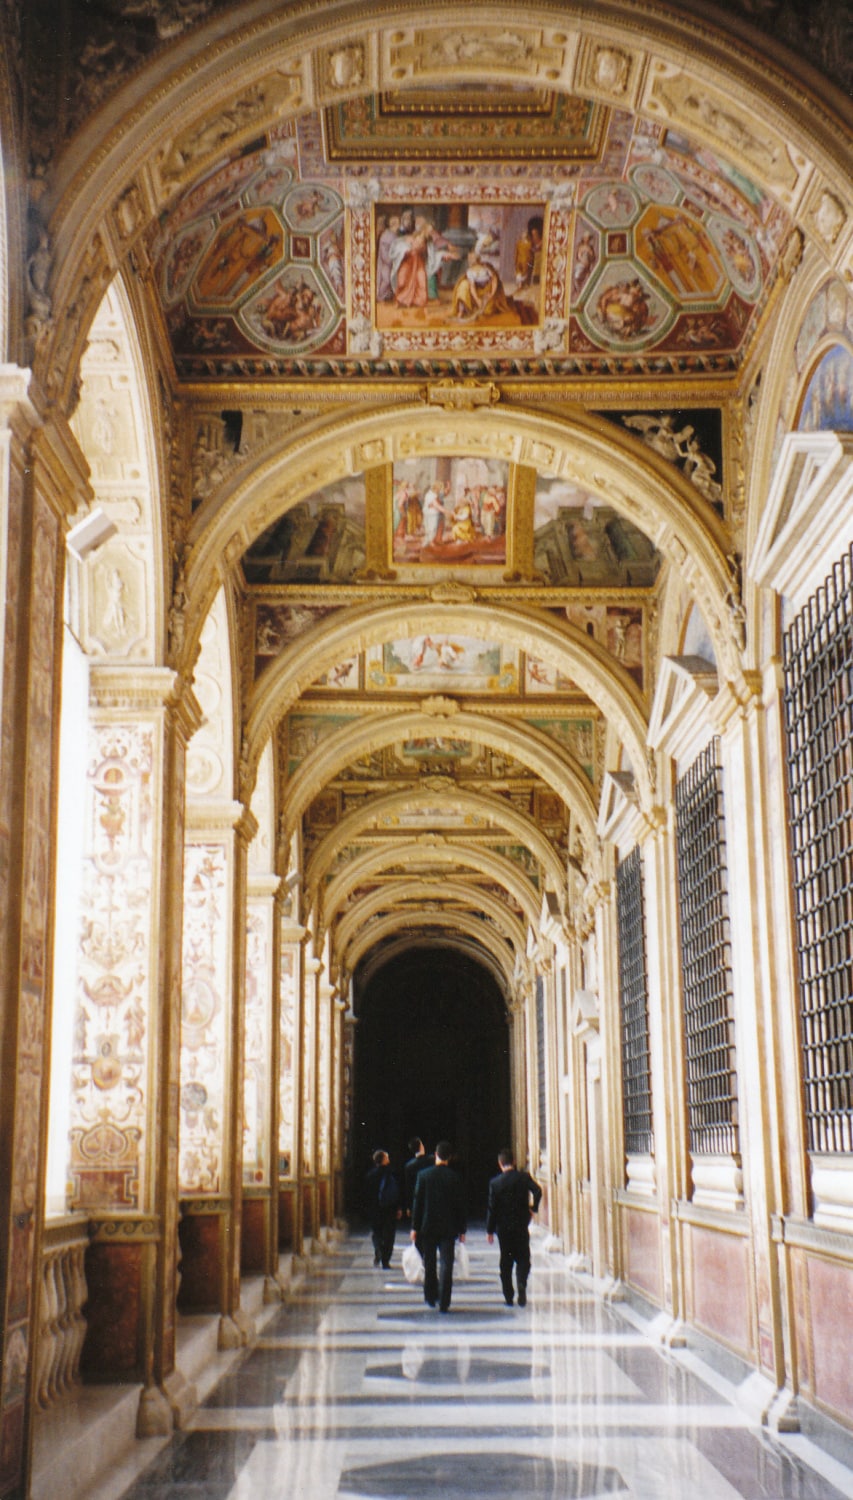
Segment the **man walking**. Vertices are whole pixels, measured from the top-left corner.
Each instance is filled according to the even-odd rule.
[[[389,1268],[394,1245],[397,1220],[401,1217],[399,1185],[391,1168],[388,1153],[379,1148],[373,1154],[373,1167],[367,1174],[365,1186],[366,1208],[371,1227],[375,1267]]]
[[[440,1313],[448,1313],[451,1300],[455,1242],[457,1237],[464,1242],[467,1222],[464,1186],[460,1177],[449,1165],[452,1148],[448,1141],[440,1141],[435,1148],[435,1165],[422,1170],[416,1177],[412,1215],[411,1239],[419,1245],[424,1261],[424,1298],[427,1304],[434,1307],[438,1303]],[[438,1271],[435,1265],[438,1254]]]
[[[526,1306],[526,1290],[530,1269],[529,1220],[537,1212],[543,1191],[529,1173],[516,1168],[513,1153],[508,1147],[498,1153],[499,1173],[489,1183],[486,1227],[488,1243],[492,1244],[497,1230],[500,1249],[500,1277],[506,1305],[512,1306],[514,1301],[513,1270],[515,1265],[518,1291],[518,1305]]]
[[[414,1191],[416,1180],[421,1171],[434,1165],[435,1159],[433,1155],[427,1155],[423,1142],[420,1137],[412,1137],[408,1144],[411,1155],[404,1165],[404,1209],[407,1217],[411,1219],[414,1196]]]

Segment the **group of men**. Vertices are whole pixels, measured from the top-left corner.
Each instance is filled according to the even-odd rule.
[[[452,1147],[446,1139],[438,1142],[433,1156],[428,1156],[419,1137],[409,1141],[411,1156],[404,1166],[402,1192],[386,1151],[376,1150],[367,1180],[367,1207],[371,1223],[375,1266],[389,1268],[398,1223],[405,1215],[410,1221],[410,1237],[424,1261],[424,1301],[444,1314],[450,1309],[456,1241],[464,1244],[467,1230],[467,1207],[463,1180],[451,1165]],[[530,1269],[529,1221],[537,1213],[543,1190],[526,1170],[517,1169],[512,1151],[506,1147],[498,1153],[499,1172],[489,1182],[486,1228],[488,1243],[493,1244],[496,1233],[500,1250],[500,1279],[505,1303],[512,1307],[517,1290],[518,1306],[525,1307]]]

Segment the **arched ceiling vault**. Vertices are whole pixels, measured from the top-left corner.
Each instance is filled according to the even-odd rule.
[[[117,274],[131,286],[156,454],[168,455],[145,624],[156,655],[189,679],[216,596],[224,585],[233,658],[238,796],[248,799],[261,754],[275,748],[280,843],[303,850],[304,899],[342,970],[405,943],[446,942],[480,953],[510,993],[538,914],[538,879],[565,899],[575,887],[569,868],[595,869],[597,801],[605,755],[633,771],[640,805],[649,814],[658,792],[646,742],[663,600],[675,635],[696,606],[705,624],[693,634],[737,699],[746,692],[739,554],[744,551],[744,408],[801,253],[842,276],[850,249],[849,103],[743,21],[689,12],[674,0],[613,0],[603,9],[574,1],[306,0],[297,7],[247,0],[96,7],[99,27],[125,22],[119,38],[90,35],[86,0],[65,0],[87,22],[55,68],[47,47],[29,82],[35,140],[28,332],[46,399],[71,412],[94,311]],[[444,483],[444,532],[426,526],[422,505]],[[32,0],[34,45],[53,17],[51,0]],[[351,568],[329,557],[345,534]],[[429,672],[414,641],[430,637]],[[383,816],[403,822],[383,837]]]
[[[407,932],[397,936],[393,927],[376,942],[372,938],[368,944],[355,943],[350,951],[354,969],[358,967],[361,992],[379,971],[398,956],[416,946],[432,947],[436,945],[456,951],[479,964],[489,972],[495,980],[506,1002],[511,994],[513,975],[511,958],[499,951],[496,955],[490,948],[483,947],[481,934],[476,931],[478,923],[460,919],[459,927],[454,931],[433,927],[425,920],[422,931],[416,938]],[[348,972],[341,969],[342,978]]]
[[[461,633],[484,640],[498,634],[518,646],[552,662],[581,688],[616,726],[642,786],[645,736],[647,720],[641,694],[627,672],[596,642],[567,621],[556,626],[544,612],[512,610],[507,605],[435,603],[418,598],[414,617],[411,604],[372,605],[348,610],[341,618],[323,622],[312,632],[309,644],[301,638],[282,650],[260,681],[248,703],[246,733],[249,762],[254,766],[276,722],[290,710],[313,681],[346,654],[395,637],[409,637],[422,633],[426,622],[432,630]]]
[[[746,155],[754,176],[791,206],[813,191],[846,175],[845,123],[849,123],[849,104],[839,90],[802,88],[794,81],[799,61],[745,26],[714,25],[670,4],[644,4],[641,21],[629,0],[610,5],[606,16],[575,3],[529,5],[521,21],[515,5],[489,5],[488,22],[471,25],[473,4],[374,4],[354,11],[344,0],[269,13],[263,0],[247,0],[188,30],[144,67],[135,56],[112,70],[116,85],[98,77],[80,86],[77,131],[65,147],[51,138],[49,95],[40,101],[44,117],[42,156],[54,152],[61,167],[42,186],[43,209],[61,258],[60,295],[79,282],[81,267],[98,259],[118,264],[132,241],[184,183],[209,171],[221,154],[304,112],[392,88],[444,84],[450,75],[488,85],[498,78],[571,91],[623,110],[646,110],[690,133],[705,150],[736,149]],[[39,354],[45,369],[60,352],[70,385],[74,373],[67,356],[85,335],[86,298]],[[739,111],[745,102],[762,129],[757,131]],[[665,85],[672,77],[684,84],[667,96]],[[501,35],[519,41],[495,51]],[[433,45],[416,45],[424,31]]]
[[[475,845],[468,847],[462,841],[435,834],[424,834],[414,838],[405,851],[390,843],[352,858],[341,873],[333,877],[319,897],[324,926],[346,903],[354,891],[387,871],[395,871],[404,866],[433,869],[450,874],[458,869],[475,871],[503,889],[521,909],[531,926],[538,921],[541,898],[535,886],[521,874],[517,865]]]
[[[448,786],[438,793],[432,791],[398,792],[371,800],[366,807],[353,809],[320,844],[312,855],[306,874],[309,907],[314,905],[313,895],[346,847],[358,843],[360,835],[372,828],[399,826],[402,814],[433,810],[438,799],[442,809],[468,815],[479,822],[487,822],[492,827],[502,828],[531,850],[542,867],[551,888],[560,893],[565,885],[565,870],[554,850],[532,819],[517,812],[511,804],[494,794],[465,792],[460,788]]]
[[[337,963],[351,973],[360,957],[389,936],[405,931],[415,936],[424,926],[436,929],[439,936],[448,932],[460,932],[474,939],[497,959],[509,979],[525,951],[526,933],[522,923],[500,902],[480,889],[469,887],[462,881],[429,881],[410,879],[399,882],[390,901],[388,890],[371,893],[341,917],[335,927],[333,945]]]
[[[420,735],[432,736],[446,732],[460,739],[489,744],[529,765],[572,809],[590,841],[594,842],[595,804],[588,778],[567,752],[558,750],[546,736],[524,726],[459,711],[450,699],[432,713],[416,708],[350,724],[329,735],[320,748],[309,755],[287,782],[285,815],[287,828],[291,832],[313,798],[336,773],[371,750]]]
[[[580,415],[570,422],[501,405],[497,410],[450,414],[404,405],[391,411],[326,418],[299,440],[279,446],[266,460],[259,459],[250,477],[230,492],[226,485],[199,514],[192,529],[186,581],[191,603],[188,654],[225,567],[236,562],[270,523],[319,487],[376,466],[423,453],[500,455],[502,459],[560,479],[606,501],[640,528],[659,550],[677,565],[694,590],[720,661],[735,679],[741,670],[728,610],[734,584],[727,558],[734,544],[722,518],[675,469],[630,435],[601,420]]]

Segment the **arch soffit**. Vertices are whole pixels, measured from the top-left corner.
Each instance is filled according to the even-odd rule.
[[[368,718],[356,726],[347,723],[304,760],[288,783],[284,812],[288,829],[294,828],[316,794],[346,765],[366,754],[406,738],[433,735],[440,729],[449,731],[455,737],[473,740],[509,754],[532,768],[552,789],[558,792],[585,829],[587,837],[595,843],[596,806],[587,776],[566,752],[558,750],[553,741],[526,724],[523,728],[508,722],[464,712],[429,714],[418,706],[409,711]],[[644,760],[634,773],[639,780],[644,770]]]
[[[644,771],[647,716],[639,691],[631,677],[602,646],[568,621],[558,628],[536,611],[527,613],[491,604],[461,605],[428,604],[419,601],[419,623],[426,617],[438,622],[436,628],[485,640],[497,637],[550,662],[581,688],[614,725],[633,763],[641,793],[649,790]],[[410,603],[402,602],[379,609],[365,605],[341,618],[323,622],[310,634],[311,653],[306,652],[306,636],[290,644],[259,683],[249,704],[246,731],[248,760],[253,767],[276,722],[293,708],[304,690],[343,656],[395,638],[410,637],[415,631]],[[470,716],[472,726],[479,725],[481,738],[490,732],[493,716]],[[421,712],[420,702],[410,710],[399,709],[390,716],[404,728],[404,714]],[[383,722],[371,716],[371,725]]]
[[[397,792],[372,800],[366,808],[354,808],[319,844],[312,855],[306,875],[306,886],[310,892],[317,888],[339,852],[375,823],[378,818],[394,816],[397,812],[433,809],[437,804],[448,811],[470,813],[503,827],[530,848],[545,870],[555,890],[559,892],[565,884],[565,872],[553,848],[540,832],[535,822],[498,796],[481,792],[466,792],[460,788],[456,790]]]
[[[165,582],[163,520],[158,498],[162,491],[162,469],[153,416],[157,404],[148,381],[138,322],[124,277],[119,273],[105,290],[95,315],[81,369],[81,397],[70,424],[90,468],[94,500],[117,526],[117,532],[99,551],[97,565],[120,564],[128,610],[117,600],[128,622],[142,615],[129,645],[125,640],[100,640],[90,591],[94,585],[92,568],[81,570],[81,608],[85,615],[76,628],[85,646],[96,656],[118,660],[130,654],[135,661],[159,662],[163,658]]]
[[[121,232],[106,211],[127,192],[133,175],[144,176],[151,217],[161,211],[179,189],[211,168],[221,155],[272,125],[327,104],[401,85],[390,32],[439,26],[445,35],[455,25],[470,35],[472,7],[403,0],[392,7],[364,6],[355,22],[346,0],[316,0],[295,18],[289,13],[259,16],[260,0],[248,0],[241,12],[213,17],[176,42],[165,60],[175,64],[166,74],[163,55],[139,69],[77,133],[59,160],[61,166],[46,202],[70,280],[76,280],[78,262],[99,221],[121,250]],[[715,74],[730,99],[746,99],[760,121],[791,141],[798,155],[811,156],[829,179],[843,180],[847,167],[844,127],[850,114],[842,93],[825,81],[821,98],[803,88],[756,31],[745,45],[720,23],[711,29],[706,21],[665,4],[644,6],[641,33],[632,0],[614,0],[605,18],[588,15],[584,5],[567,0],[559,5],[535,3],[525,8],[524,25],[560,32],[562,48],[545,73],[536,48],[520,48],[517,58],[505,61],[504,74],[530,86],[546,84],[635,111],[664,112],[661,102],[653,98],[655,75],[675,71],[700,91]],[[180,136],[222,108],[222,102],[276,71],[286,88],[271,108],[261,108],[212,152],[198,153],[174,179],[162,170],[180,122]],[[590,47],[631,46],[629,75],[617,85],[598,77],[589,60]],[[778,187],[772,158],[749,163],[766,187],[792,206],[812,172],[809,159],[790,164],[798,169],[793,185]],[[731,147],[731,140],[713,129],[713,114],[693,106],[688,119],[676,121],[709,150]],[[418,58],[415,75],[401,81],[426,85],[447,82],[447,60]],[[474,82],[494,82],[494,60],[469,49],[464,76]],[[519,29],[516,5],[490,5],[489,20]],[[350,47],[355,59],[344,82],[335,81],[335,59]],[[89,211],[78,212],[85,186]]]
[[[461,913],[454,914],[453,929],[449,931],[447,921],[440,913],[429,912],[419,916],[416,931],[400,933],[399,942],[387,946],[376,966],[370,968],[370,975],[379,971],[387,961],[415,945],[450,947],[458,949],[481,964],[496,980],[506,1003],[512,991],[514,972],[514,957],[508,950],[494,952],[483,944],[482,922]],[[400,921],[392,915],[372,924],[369,931],[356,934],[348,951],[348,972],[352,972],[370,950],[400,932]],[[428,927],[437,929],[435,936],[425,934]]]
[[[423,841],[413,840],[409,848],[412,860],[416,865],[445,868],[454,873],[459,866],[486,876],[505,889],[520,906],[531,923],[537,922],[542,896],[513,862],[488,850],[443,838],[433,843],[433,836],[427,835]],[[341,874],[334,878],[322,895],[322,909],[325,927],[329,924],[353,891],[363,882],[369,881],[387,869],[405,863],[406,851],[400,848],[383,845],[349,861]]]

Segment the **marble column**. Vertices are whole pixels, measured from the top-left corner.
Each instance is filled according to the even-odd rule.
[[[30,1441],[37,1318],[36,1297],[43,1211],[50,1042],[51,907],[53,901],[61,654],[62,603],[66,520],[89,499],[85,464],[68,426],[58,416],[49,423],[40,414],[28,371],[8,366],[0,368],[0,605],[0,1033],[7,1059],[0,1096],[0,1477],[0,1497],[23,1493]]]

